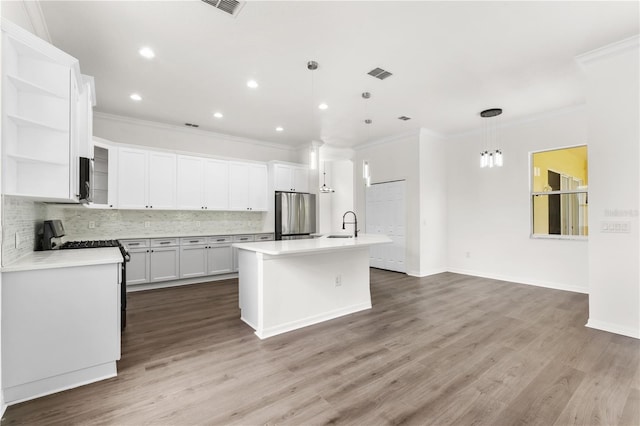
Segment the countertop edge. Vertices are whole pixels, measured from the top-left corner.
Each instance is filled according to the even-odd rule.
[[[89,249],[67,250],[60,251],[56,250],[39,252],[32,252],[25,255],[10,264],[0,268],[1,273],[19,272],[85,266],[122,263],[123,259],[121,254],[118,248],[101,248],[99,249]],[[84,251],[84,255],[77,255]],[[90,253],[85,253],[90,250]]]

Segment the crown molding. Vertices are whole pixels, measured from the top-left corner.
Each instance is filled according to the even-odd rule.
[[[28,17],[31,23],[33,28],[36,35],[41,38],[50,43],[52,43],[52,41],[44,15],[41,6],[40,1],[36,0],[32,1],[22,1],[23,6]]]
[[[525,117],[504,122],[497,124],[496,129],[501,129],[513,127],[559,116],[579,111],[586,109],[586,104],[577,104],[579,105],[574,105],[549,111],[542,112]],[[483,128],[479,125],[477,129],[463,132],[450,134],[445,136],[445,139],[452,139],[462,137],[479,135],[483,134]]]
[[[300,147],[294,147],[287,145],[247,138],[204,130],[184,127],[171,124],[146,120],[129,117],[106,113],[98,111],[94,111],[94,118],[98,118],[111,121],[146,127],[192,134],[208,137],[213,137],[225,140],[255,145],[288,151],[297,151]]]
[[[638,49],[640,46],[640,35],[636,35],[601,47],[576,56],[575,59],[582,67],[610,57],[615,56],[632,49]]]

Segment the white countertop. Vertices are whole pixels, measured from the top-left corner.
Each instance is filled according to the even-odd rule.
[[[118,248],[90,248],[88,249],[77,249],[59,250],[39,251],[30,253],[18,259],[14,262],[1,268],[0,272],[12,272],[70,267],[94,265],[100,264],[121,263],[123,260],[122,254]]]
[[[285,240],[277,241],[253,242],[236,244],[232,246],[240,249],[262,253],[270,255],[282,255],[300,253],[307,253],[355,248],[379,244],[391,243],[392,241],[388,236],[375,234],[361,234],[356,238],[329,238],[326,236],[310,239]]]

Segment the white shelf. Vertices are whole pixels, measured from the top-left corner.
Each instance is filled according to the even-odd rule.
[[[40,128],[63,133],[69,133],[69,129],[55,127],[45,123],[37,121],[11,114],[7,114],[7,117],[11,118],[17,125],[27,127],[31,127]]]
[[[20,91],[49,96],[61,99],[67,99],[68,96],[57,93],[51,90],[26,80],[19,77],[13,75],[7,74],[7,77],[12,84]]]
[[[66,167],[69,165],[68,162],[63,162],[55,161],[40,159],[32,157],[16,154],[11,154],[7,153],[7,157],[15,160],[19,162],[23,162],[41,164],[46,165],[61,166]]]

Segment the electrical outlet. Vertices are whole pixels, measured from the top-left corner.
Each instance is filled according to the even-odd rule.
[[[15,244],[15,248],[19,248],[21,241],[20,236],[18,232],[16,232],[14,236]]]
[[[341,286],[342,284],[342,279],[341,275],[337,275],[335,279],[335,284],[336,288],[337,286]]]
[[[93,221],[89,221],[88,224],[88,228],[90,229],[94,229],[95,227],[95,222]]]
[[[201,225],[200,221],[195,221],[195,225],[196,227],[200,227]]]
[[[145,228],[149,228],[150,226],[150,221],[146,221],[145,220],[144,225]]]
[[[468,250],[466,253],[465,251],[465,256],[466,258],[470,258],[471,256],[470,252]]]

